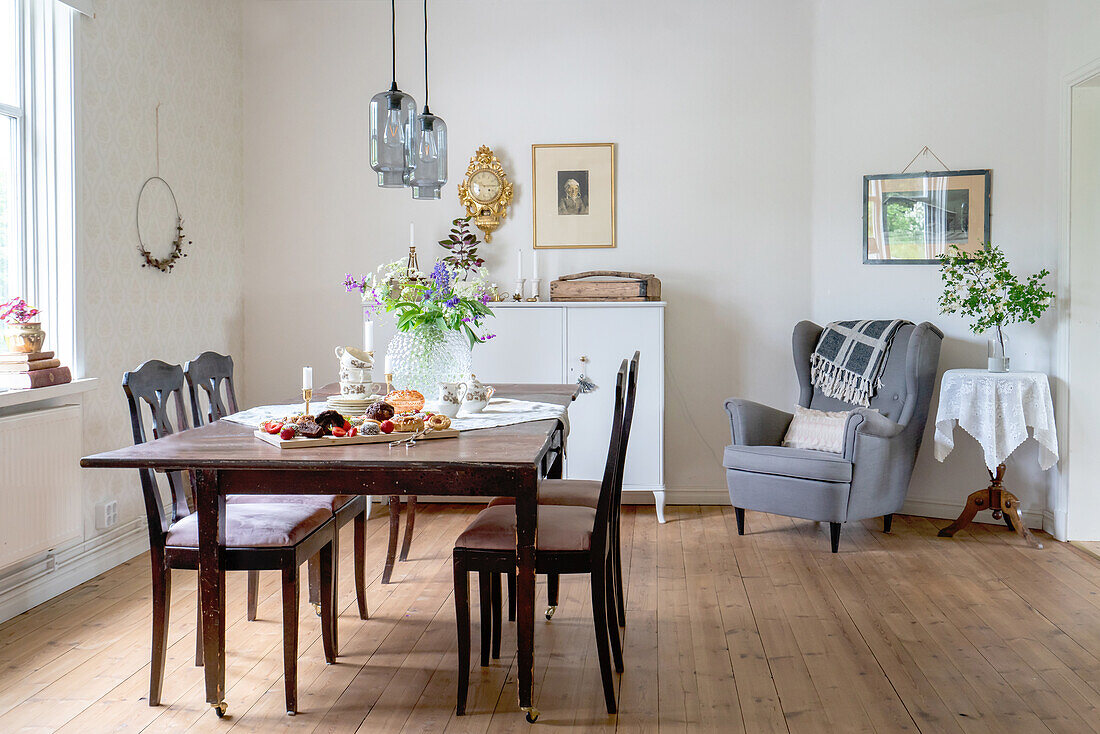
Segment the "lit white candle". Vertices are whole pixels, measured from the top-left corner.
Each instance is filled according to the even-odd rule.
[[[409,233],[410,231],[409,242],[410,247],[415,245],[414,232],[414,223],[410,222],[410,226]]]
[[[312,389],[313,385],[313,374],[312,367],[308,366],[303,368],[302,377],[302,389]]]
[[[374,349],[374,334],[373,319],[366,319],[364,322],[364,350],[371,353]]]
[[[533,279],[538,280],[540,276],[539,273],[539,254],[536,250],[533,253]]]
[[[519,280],[523,278],[523,263],[522,250],[517,248],[517,268],[516,279]]]

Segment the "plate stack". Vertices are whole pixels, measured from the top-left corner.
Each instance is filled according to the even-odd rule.
[[[362,415],[370,404],[376,401],[376,398],[348,396],[344,395],[337,395],[327,398],[327,407],[340,413],[346,416],[355,416]]]

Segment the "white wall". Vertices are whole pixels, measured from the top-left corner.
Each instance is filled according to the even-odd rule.
[[[408,191],[380,190],[368,165],[366,111],[370,96],[389,86],[389,2],[257,2],[245,4],[244,77],[245,163],[245,391],[249,402],[285,399],[295,390],[302,361],[312,361],[319,380],[336,379],[333,346],[362,339],[358,301],[340,287],[346,271],[361,273],[405,254],[409,221],[417,223],[422,264],[461,212],[455,188],[477,146],[487,143],[500,156],[516,187],[515,205],[491,244],[484,247],[491,268],[505,284],[514,279],[516,247],[531,255],[530,144],[614,141],[617,145],[618,250],[542,251],[543,272],[550,276],[596,268],[656,272],[667,301],[667,376],[666,481],[671,491],[705,490],[721,501],[726,491],[719,459],[729,431],[721,401],[732,394],[784,405],[796,398],[789,343],[792,325],[810,312],[809,261],[810,14],[807,2],[584,2],[432,2],[432,109],[449,123],[451,180],[439,202],[413,202]],[[423,104],[420,4],[399,2],[399,83]]]
[[[102,378],[99,389],[88,396],[85,413],[85,455],[132,444],[129,417],[121,387],[121,374],[152,358],[181,363],[206,349],[242,354],[242,235],[241,212],[242,152],[240,4],[218,0],[98,0],[95,18],[81,17],[79,28],[80,119],[78,172],[82,188],[80,207],[78,305],[83,335],[79,343],[85,375]],[[154,109],[160,102],[160,173],[173,186],[191,244],[170,275],[140,265],[134,221],[138,193],[145,179],[156,172]],[[95,503],[115,498],[119,504],[119,531],[135,528],[146,541],[144,510],[136,471],[83,470],[86,542],[96,537],[93,510]],[[153,254],[162,257],[170,251],[170,232],[154,232]]]
[[[1100,6],[1094,2],[971,1],[937,0],[916,4],[874,2],[870,0],[833,0],[818,3],[815,13],[812,266],[813,313],[816,320],[895,315],[937,323],[946,333],[941,369],[983,364],[985,339],[970,334],[961,318],[938,315],[939,273],[934,266],[866,266],[861,264],[861,175],[899,171],[926,144],[952,168],[992,168],[992,239],[1005,250],[1015,269],[1025,273],[1058,268],[1058,198],[1061,174],[1057,157],[1059,84],[1064,73],[1100,54],[1100,36],[1095,33]],[[944,517],[956,515],[966,494],[986,484],[979,446],[959,431],[955,451],[942,466],[932,458],[930,424],[909,496],[911,512]],[[1036,324],[1011,328],[1014,368],[1053,371],[1057,314],[1053,312]],[[1044,511],[1055,474],[1039,471],[1034,444],[1029,442],[1011,457],[1006,481],[1029,512]],[[931,158],[916,163],[914,169],[939,168]]]

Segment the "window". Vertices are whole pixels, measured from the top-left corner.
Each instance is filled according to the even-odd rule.
[[[70,361],[74,355],[74,94],[73,41],[74,11],[69,0],[0,0],[0,301],[19,295],[41,310],[49,347]]]

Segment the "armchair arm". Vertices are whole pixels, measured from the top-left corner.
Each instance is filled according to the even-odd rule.
[[[844,457],[854,461],[860,444],[877,443],[859,440],[864,437],[879,439],[891,439],[899,435],[904,430],[904,426],[889,419],[877,412],[866,408],[858,408],[850,412],[845,426]]]
[[[736,445],[763,445],[778,446],[782,441],[783,437],[793,418],[792,414],[752,401],[734,398],[730,398],[724,403],[730,419],[732,443]]]

